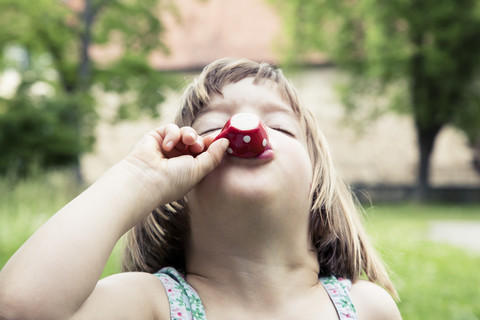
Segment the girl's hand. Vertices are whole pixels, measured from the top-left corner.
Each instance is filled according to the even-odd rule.
[[[143,189],[151,194],[153,208],[179,199],[187,193],[202,179],[220,163],[228,146],[228,139],[219,139],[212,144],[213,136],[201,137],[192,127],[179,127],[173,124],[168,124],[147,133],[137,144],[123,162],[136,177]]]
[[[0,318],[31,319],[64,319],[117,318],[121,315],[125,318],[132,318],[131,314],[147,317],[152,315],[159,308],[148,303],[149,295],[143,295],[147,282],[138,282],[142,277],[131,275],[117,287],[110,282],[98,282],[110,254],[121,236],[157,207],[180,198],[220,163],[228,144],[226,139],[212,142],[212,137],[202,138],[191,128],[179,128],[173,125],[166,125],[150,132],[143,137],[126,158],[109,170],[92,185],[65,206],[50,219],[21,247],[0,272]],[[124,302],[134,299],[133,308]]]

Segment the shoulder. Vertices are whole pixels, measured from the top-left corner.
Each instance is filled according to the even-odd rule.
[[[141,272],[129,272],[116,274],[100,280],[90,296],[73,319],[116,319],[121,318],[170,319],[168,299],[164,288],[162,284],[155,275]]]
[[[350,293],[357,312],[358,319],[381,320],[397,320],[402,318],[395,302],[388,292],[381,287],[371,282],[363,280],[357,280],[352,286]]]

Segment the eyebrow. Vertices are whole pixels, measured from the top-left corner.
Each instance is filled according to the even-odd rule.
[[[231,108],[231,103],[230,103],[226,101],[222,101],[220,102],[216,102],[210,103],[196,114],[199,116],[205,113],[213,111],[217,111],[222,112],[222,111],[226,112],[225,109],[227,109]]]
[[[204,108],[197,113],[192,123],[194,123],[196,119],[200,117],[206,113],[215,111],[221,113],[228,113],[231,109],[231,103],[224,101],[220,102],[215,102]],[[260,108],[263,108],[267,113],[272,112],[283,112],[289,114],[295,114],[295,113],[292,107],[285,103],[279,103],[268,101],[262,104],[261,104]]]
[[[294,114],[294,111],[292,107],[287,104],[283,103],[282,104],[274,103],[269,103],[266,105],[267,109],[265,109],[269,112],[273,112],[271,111],[278,112],[283,112],[289,114]]]

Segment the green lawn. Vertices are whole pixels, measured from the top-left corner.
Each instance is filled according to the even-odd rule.
[[[76,185],[74,176],[63,172],[56,172],[45,175],[41,175],[35,178],[13,183],[10,179],[0,178],[0,269],[7,262],[9,258],[50,216],[61,208],[83,190]],[[120,271],[121,251],[123,244],[119,243],[112,254],[104,271],[104,276]]]
[[[455,219],[480,221],[480,205],[461,206],[457,205],[423,205],[405,204],[403,205],[385,205],[377,206],[367,210],[367,215],[365,222],[371,237],[375,245],[392,271],[392,278],[398,290],[401,300],[399,307],[404,319],[453,319],[457,320],[480,319],[480,255],[467,252],[452,246],[429,241],[428,236],[429,220],[450,220]]]
[[[431,242],[428,238],[429,220],[449,220],[456,219],[480,221],[480,206],[401,204],[403,205],[381,205],[366,209],[365,223],[372,240],[391,270],[393,279],[401,299],[399,306],[404,319],[453,319],[457,320],[480,319],[480,255],[467,252],[452,246]],[[16,183],[8,179],[0,179],[0,269],[23,242],[43,223],[55,212],[81,191],[73,182],[74,178],[61,172]],[[119,265],[122,244],[118,244],[104,272],[104,276],[121,271]]]

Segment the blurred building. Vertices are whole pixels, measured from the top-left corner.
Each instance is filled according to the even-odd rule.
[[[311,68],[290,76],[297,87],[304,102],[313,109],[330,144],[339,171],[350,184],[365,184],[412,185],[415,181],[417,154],[415,133],[412,121],[409,117],[392,114],[386,115],[359,132],[343,121],[343,110],[335,91],[339,75],[334,67],[323,64],[322,57],[315,57]],[[186,82],[209,62],[222,57],[244,57],[259,61],[280,62],[281,54],[278,44],[282,41],[282,23],[272,7],[264,0],[246,0],[242,1],[228,0],[176,0],[180,18],[168,13],[162,13],[167,31],[164,38],[170,50],[170,55],[158,53],[151,56],[151,63],[161,70],[173,70],[185,72]],[[480,176],[472,166],[473,152],[462,133],[452,128],[446,128],[439,134],[432,160],[432,183],[436,186],[459,186],[480,187]],[[105,122],[98,127],[98,138],[97,151],[85,157],[83,163],[86,178],[94,179],[124,155],[144,132],[159,124],[159,121],[145,120],[133,123],[125,122],[114,126]],[[162,107],[162,123],[171,120],[178,104],[178,92],[163,92],[168,98]],[[103,96],[106,105],[115,105],[117,97]]]
[[[167,12],[162,14],[167,32],[164,38],[172,52],[168,55],[159,54],[152,57],[152,63],[159,68],[165,70],[179,70],[200,68],[216,59],[224,57],[241,57],[264,61],[277,62],[279,57],[274,48],[275,41],[279,40],[281,32],[281,21],[265,0],[244,0],[240,1],[230,0],[178,0],[174,2],[179,8],[179,19]]]

